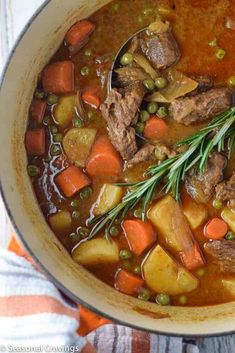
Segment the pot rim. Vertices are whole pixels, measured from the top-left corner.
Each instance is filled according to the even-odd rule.
[[[126,324],[124,321],[116,319],[116,318],[109,314],[104,313],[92,305],[89,304],[79,297],[73,293],[61,283],[58,279],[54,277],[39,259],[33,251],[25,240],[23,235],[18,227],[16,223],[13,215],[10,208],[7,203],[1,179],[0,180],[0,195],[2,198],[4,205],[6,211],[11,223],[13,226],[17,236],[20,240],[26,250],[37,264],[40,266],[48,278],[60,290],[73,301],[82,305],[96,314],[110,320],[114,321],[115,324],[119,324],[123,326],[127,326],[131,328],[139,330],[148,332],[153,334],[157,334],[171,337],[190,338],[203,338],[225,336],[231,335],[235,333],[235,329],[230,331],[212,334],[187,334],[187,335],[168,332],[163,332],[156,330],[149,330],[140,326],[132,324]],[[21,41],[25,34],[30,28],[31,25],[38,16],[47,6],[52,0],[44,0],[44,1],[33,14],[25,24],[17,37],[13,46],[8,54],[6,62],[4,63],[2,71],[0,77],[0,92],[4,84],[4,81],[8,68],[15,53]]]

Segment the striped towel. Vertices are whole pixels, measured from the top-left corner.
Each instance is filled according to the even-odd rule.
[[[193,344],[185,344],[181,338],[168,338],[130,329],[126,327],[110,324],[101,327],[87,335],[85,338],[79,336],[77,332],[79,325],[79,311],[76,305],[64,297],[54,285],[46,278],[44,274],[37,270],[32,263],[28,262],[25,258],[20,257],[4,249],[0,249],[0,352],[68,352],[91,353],[180,353],[184,352],[191,353],[199,353],[198,348]]]

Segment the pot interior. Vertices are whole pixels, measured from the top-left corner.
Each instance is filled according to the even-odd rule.
[[[120,322],[124,324],[165,334],[182,335],[207,335],[226,333],[234,330],[234,324],[235,302],[216,306],[192,308],[172,307],[163,308],[151,303],[145,303],[120,293],[103,283],[74,262],[47,225],[45,221],[33,192],[26,168],[27,163],[24,145],[24,136],[27,120],[27,114],[32,97],[38,74],[56,50],[63,38],[66,31],[76,20],[87,17],[102,6],[109,2],[109,0],[69,0],[65,1],[51,0],[45,4],[29,24],[26,30],[19,40],[13,52],[5,72],[0,93],[0,115],[1,119],[0,140],[3,147],[0,151],[1,169],[0,167],[1,189],[7,210],[16,232],[25,247],[41,265],[58,287],[73,299],[84,304],[93,310]]]

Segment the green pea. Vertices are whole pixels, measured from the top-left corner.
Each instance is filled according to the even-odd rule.
[[[180,299],[178,299],[180,304],[185,305],[187,304],[188,300],[187,296],[183,295],[178,298]]]
[[[148,301],[150,299],[151,295],[150,291],[147,289],[142,289],[138,295],[138,299],[139,299],[143,301]]]
[[[147,79],[143,81],[143,83],[146,89],[150,91],[153,91],[155,88],[155,84],[153,80],[151,79]]]
[[[120,9],[120,3],[117,2],[113,4],[112,9],[114,12],[118,12]]]
[[[51,120],[50,116],[46,115],[43,119],[43,124],[47,126],[48,125],[49,125]]]
[[[78,220],[80,217],[80,212],[76,210],[75,209],[72,213],[72,215],[71,215],[73,220]]]
[[[155,114],[157,112],[158,108],[158,104],[154,102],[150,102],[149,104],[148,102],[147,108],[147,112],[148,110],[149,114]]]
[[[84,51],[84,55],[88,58],[90,58],[92,55],[92,50],[91,49],[87,49]]]
[[[114,224],[119,225],[121,224],[121,220],[117,218],[116,220],[115,218]]]
[[[217,39],[216,38],[212,39],[212,40],[208,42],[208,45],[212,47],[216,47],[217,45]]]
[[[83,69],[82,67],[80,72],[82,76],[88,76],[90,73],[90,68],[88,66],[84,66]]]
[[[78,228],[77,232],[83,239],[88,237],[90,232],[88,228],[86,227],[82,227]]]
[[[168,111],[166,107],[160,107],[157,112],[157,114],[160,118],[164,118],[168,116]]]
[[[43,90],[36,89],[34,93],[34,98],[40,100],[45,98],[45,92],[41,91]]]
[[[132,266],[130,261],[126,260],[122,262],[121,267],[126,270],[129,271],[130,271]]]
[[[126,53],[121,57],[120,61],[121,65],[125,66],[130,65],[133,61],[133,56],[132,54],[127,52],[128,53]]]
[[[155,85],[158,89],[162,89],[166,87],[167,85],[167,80],[163,77],[157,77],[155,80]]]
[[[58,131],[58,129],[55,125],[51,125],[50,128],[50,132],[51,130],[52,135],[56,135]]]
[[[119,233],[119,231],[117,227],[113,226],[111,227],[109,232],[112,237],[116,237]]]
[[[161,161],[165,160],[167,156],[166,155],[166,154],[161,151],[157,146],[155,149],[155,156],[157,160]]]
[[[70,203],[71,207],[75,208],[79,206],[79,201],[77,199],[73,199],[73,201],[72,199]]]
[[[148,7],[144,9],[143,12],[144,16],[147,16],[145,17],[150,16],[152,15],[154,11],[153,8]]]
[[[122,260],[124,260],[132,258],[132,254],[130,250],[124,249],[122,251],[121,249],[119,255]]]
[[[146,122],[150,117],[150,115],[148,111],[144,110],[143,109],[140,113],[140,117],[139,118],[142,123]]]
[[[58,97],[57,95],[53,94],[49,94],[47,97],[47,102],[49,105],[53,105],[57,103],[58,103],[59,98]]]
[[[196,275],[200,277],[203,277],[205,275],[206,271],[204,268],[200,268],[196,270]]]
[[[81,238],[79,234],[74,232],[70,234],[69,237],[72,241],[74,241],[78,242],[80,239]]]
[[[39,175],[40,171],[40,169],[35,165],[28,165],[27,168],[28,175],[31,177],[35,177],[35,176]]]
[[[158,294],[156,297],[156,302],[159,304],[164,306],[171,305],[171,299],[169,295],[165,294]]]
[[[80,195],[79,193],[81,199],[88,199],[92,194],[92,188],[90,187],[85,187],[80,193]]]
[[[139,274],[141,273],[141,266],[138,265],[134,267],[133,272],[138,275]]]
[[[136,133],[143,133],[144,132],[145,124],[140,122],[139,122],[135,125],[135,129]]]
[[[225,56],[226,55],[226,51],[220,48],[218,48],[215,55],[218,60],[222,60]]]
[[[235,87],[235,75],[230,77],[229,76],[228,83],[229,85],[233,87]]]
[[[61,152],[61,148],[60,145],[56,144],[53,144],[50,149],[50,153],[52,156],[56,156],[60,155],[62,151]]]
[[[221,209],[223,205],[223,202],[222,201],[218,199],[214,199],[213,203],[213,207],[218,210],[219,209]]]
[[[61,143],[63,139],[63,135],[60,133],[58,133],[53,136],[53,141],[56,142]]]
[[[134,212],[134,217],[137,218],[141,218],[142,216],[142,210],[140,207],[138,210],[137,208]]]
[[[84,125],[83,121],[79,118],[74,118],[72,122],[74,127],[79,128],[83,126]]]
[[[230,240],[231,241],[235,240],[235,234],[231,231],[230,231],[226,234],[225,238],[226,240]]]

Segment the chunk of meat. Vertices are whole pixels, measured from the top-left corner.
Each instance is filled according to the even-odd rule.
[[[235,242],[233,241],[229,241],[224,239],[222,240],[216,240],[209,242],[205,243],[204,246],[205,251],[214,258],[214,260],[218,265],[221,271],[229,273],[235,273]]]
[[[185,125],[190,125],[190,124],[206,120],[225,111],[230,108],[232,95],[230,89],[223,87],[218,88],[214,88],[202,93],[196,95],[191,97],[186,97],[177,99],[171,103],[170,108],[170,113],[174,120]]]
[[[204,203],[208,201],[211,197],[215,190],[215,186],[220,182],[223,177],[223,171],[227,163],[227,159],[222,155],[217,152],[213,152],[210,156],[208,160],[207,165],[203,174],[198,173],[195,169],[192,170],[189,177],[186,180],[185,184],[187,191],[193,199],[194,198],[198,202]]]
[[[142,162],[147,161],[154,159],[154,156],[155,146],[148,144],[147,144],[141,148],[134,156],[133,158],[129,160],[127,166],[130,167],[131,167]]]
[[[188,94],[188,96],[193,96],[199,93],[205,92],[206,91],[210,89],[214,86],[214,83],[213,78],[209,75],[192,75],[189,77],[197,82],[198,82],[198,86],[195,90]]]
[[[100,108],[104,118],[107,122],[109,134],[111,141],[114,146],[120,153],[123,159],[128,160],[132,158],[137,151],[137,146],[135,136],[135,129],[130,125],[134,125],[137,122],[138,116],[137,114],[142,101],[145,94],[145,90],[142,83],[137,82],[120,91],[114,90],[116,89],[111,90],[105,102],[101,106]]]
[[[132,159],[128,161],[127,167],[131,167],[139,163],[156,159],[158,159],[155,154],[155,150],[159,151],[158,152],[158,155],[161,156],[161,160],[162,160],[176,156],[176,152],[170,149],[170,148],[163,144],[159,142],[155,143],[157,144],[152,145],[147,143],[136,153]]]
[[[233,174],[229,179],[220,183],[216,186],[216,198],[221,200],[224,201],[228,201],[235,200],[235,174]]]
[[[117,78],[115,81],[115,85],[116,85],[119,87],[126,87],[130,85],[130,84],[134,82],[143,81],[150,78],[150,77],[145,71],[140,68],[136,67],[125,67],[117,69],[115,71]]]
[[[172,33],[170,25],[167,30],[160,33],[154,32],[156,33],[147,33],[142,35],[140,39],[140,45],[143,52],[151,63],[155,69],[164,69],[169,67],[174,64],[179,60],[180,56],[180,52],[179,47]]]

